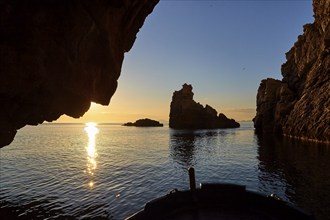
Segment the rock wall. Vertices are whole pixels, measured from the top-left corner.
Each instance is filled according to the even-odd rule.
[[[218,115],[217,111],[207,104],[204,108],[200,103],[196,103],[193,99],[193,94],[192,89],[193,89],[191,85],[183,84],[182,89],[173,93],[172,99],[170,107],[170,112],[169,127],[173,128],[184,129],[199,129],[222,128],[235,128],[241,125],[232,119],[228,119],[225,115],[221,113]]]
[[[313,24],[306,24],[304,27],[304,33],[298,39],[291,50],[286,54],[287,62],[283,64],[281,69],[283,78],[281,81],[272,79],[267,79],[262,81],[258,90],[257,99],[257,113],[254,122],[257,133],[275,133],[298,138],[330,143],[330,40],[330,0],[314,0],[313,4],[315,20]]]
[[[116,89],[125,52],[130,50],[135,40],[137,33],[143,24],[145,19],[152,11],[159,0],[22,0],[0,0],[0,100],[1,104],[0,113],[0,147],[7,145],[12,141],[18,129],[26,125],[36,125],[46,121],[54,121],[63,114],[76,118],[80,117],[89,109],[91,101],[105,105],[109,104],[110,100]]]

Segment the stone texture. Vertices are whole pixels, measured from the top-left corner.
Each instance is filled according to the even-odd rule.
[[[12,141],[18,129],[26,125],[36,125],[46,121],[54,121],[63,114],[76,118],[80,117],[89,109],[91,101],[107,106],[117,87],[117,80],[120,74],[124,53],[130,50],[135,40],[137,33],[143,24],[145,19],[152,11],[159,0],[45,0],[0,0],[0,101],[2,105],[0,109],[0,147],[7,145]]]
[[[281,81],[271,79],[263,80],[260,85],[257,96],[257,114],[254,120],[255,128],[258,133],[275,133],[298,138],[330,143],[330,60],[330,0],[314,0],[313,4],[315,20],[313,24],[306,24],[304,27],[304,33],[298,39],[291,50],[286,54],[287,62],[283,64],[281,69],[283,78]]]
[[[202,129],[225,128],[235,128],[241,125],[232,119],[228,119],[225,115],[221,113],[218,115],[217,111],[207,104],[204,108],[200,103],[196,103],[193,99],[192,85],[184,84],[181,90],[173,92],[172,100],[170,108],[170,114],[169,127],[173,128],[184,129]]]

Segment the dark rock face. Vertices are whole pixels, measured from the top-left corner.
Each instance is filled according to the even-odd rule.
[[[207,104],[204,108],[201,104],[194,102],[193,97],[192,86],[190,85],[184,84],[181,90],[173,92],[172,100],[170,108],[170,114],[169,127],[173,128],[184,129],[202,129],[225,128],[236,128],[241,125],[232,119],[228,119],[225,115],[221,113],[218,115],[217,111]]]
[[[144,119],[140,119],[133,123],[131,122],[126,123],[122,126],[128,126],[145,127],[163,127],[163,123],[162,125],[160,122],[146,118]]]
[[[10,144],[18,129],[26,125],[36,125],[46,121],[54,121],[63,114],[76,118],[80,117],[89,109],[91,101],[105,105],[108,105],[117,87],[117,80],[120,74],[124,53],[130,50],[134,42],[138,31],[159,0],[74,0],[70,1],[62,0],[5,0],[0,2],[0,101],[2,105],[0,109],[0,147]]]
[[[281,81],[270,79],[263,80],[260,85],[257,96],[257,114],[254,121],[256,132],[261,133],[275,133],[298,138],[330,143],[330,57],[330,0],[314,0],[313,3],[315,20],[313,24],[308,24],[304,26],[304,34],[300,36],[292,49],[286,54],[287,62],[282,65],[282,72],[283,78]]]

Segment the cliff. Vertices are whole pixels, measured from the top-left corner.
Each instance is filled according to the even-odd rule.
[[[0,147],[10,144],[18,129],[26,125],[36,125],[46,121],[52,121],[64,114],[76,118],[80,117],[89,109],[91,101],[107,106],[116,89],[125,52],[129,51],[133,45],[137,34],[148,14],[150,14],[159,0],[68,0],[5,0],[0,3],[0,93],[0,101],[2,105],[0,109]]]
[[[183,84],[182,89],[173,93],[172,99],[170,107],[170,115],[169,126],[170,128],[187,129],[201,129],[224,128],[236,128],[241,125],[232,119],[228,119],[225,115],[221,113],[218,115],[217,111],[207,104],[204,108],[201,104],[195,102],[193,99],[192,85]]]
[[[257,113],[254,119],[254,123],[257,133],[274,133],[298,138],[330,143],[330,100],[329,96],[330,92],[330,0],[313,0],[314,16],[315,20],[313,24],[305,24],[303,35],[299,36],[297,41],[289,52],[286,53],[287,62],[282,65],[281,71],[283,78],[281,81],[272,79],[267,79],[262,81],[258,90],[257,97]]]

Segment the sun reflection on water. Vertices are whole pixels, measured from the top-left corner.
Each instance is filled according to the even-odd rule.
[[[95,142],[96,138],[96,134],[99,133],[99,129],[95,126],[98,124],[91,122],[87,123],[86,122],[86,126],[84,130],[85,130],[88,136],[88,146],[86,147],[87,157],[87,167],[85,171],[89,176],[89,182],[88,184],[89,188],[93,188],[94,186],[93,176],[97,166],[96,157],[97,159],[96,144]]]

